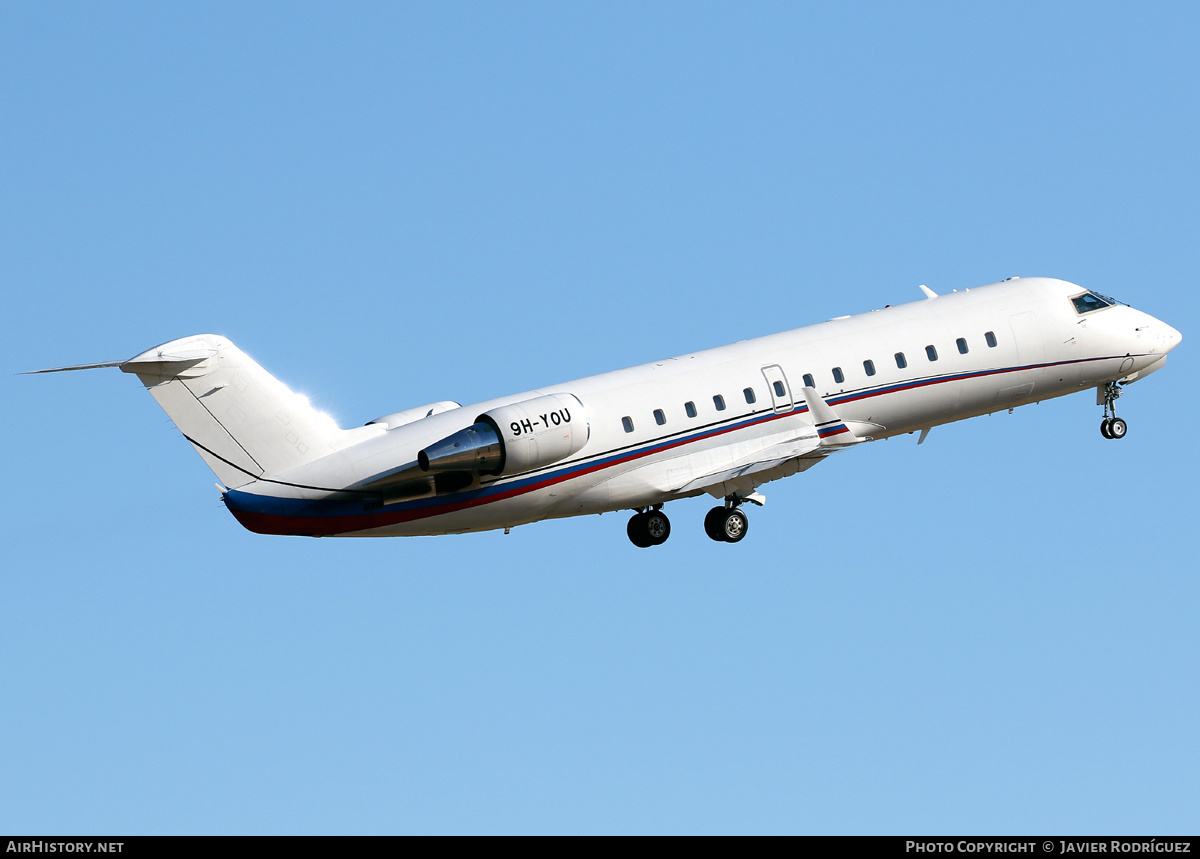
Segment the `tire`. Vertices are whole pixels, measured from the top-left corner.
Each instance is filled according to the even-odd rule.
[[[724,542],[735,543],[741,541],[745,536],[748,530],[748,519],[740,509],[734,508],[725,512],[722,521],[722,530]]]
[[[706,515],[704,521],[704,528],[705,532],[710,539],[719,542],[725,542],[726,540],[723,529],[723,523],[727,508],[723,506],[719,506],[710,509]]]
[[[639,513],[633,516],[629,521],[627,527],[627,534],[631,542],[638,548],[647,548],[653,545],[648,531],[646,527],[646,519],[649,514]]]
[[[640,515],[644,516],[642,524],[645,536],[651,546],[660,545],[666,542],[670,535],[671,527],[668,517],[660,511],[653,511]]]
[[[1111,439],[1110,427],[1111,419],[1106,418],[1102,420],[1100,428],[1102,436],[1107,439]]]
[[[1113,418],[1109,424],[1109,438],[1116,439],[1124,438],[1127,432],[1127,424],[1123,419],[1117,418]]]

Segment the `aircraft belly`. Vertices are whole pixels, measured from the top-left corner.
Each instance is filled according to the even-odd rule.
[[[545,518],[544,510],[530,514],[529,498],[522,498],[519,504],[515,499],[499,501],[480,507],[458,510],[378,527],[340,533],[332,536],[353,537],[398,536],[420,536],[487,531],[524,524]]]

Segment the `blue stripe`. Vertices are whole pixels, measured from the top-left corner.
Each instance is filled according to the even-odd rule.
[[[400,501],[366,511],[361,497],[345,500],[323,499],[317,501],[268,496],[231,489],[225,493],[225,502],[232,508],[249,512],[286,516],[360,516],[365,513],[384,514],[449,506],[502,494],[522,494],[540,485],[563,482],[587,472],[602,470],[618,462],[640,459],[671,448],[682,447],[703,439],[736,431],[777,419],[808,412],[808,405],[796,403],[789,412],[778,413],[771,411],[738,419],[726,425],[717,424],[693,433],[663,437],[642,445],[605,453],[557,466],[547,466],[550,470],[503,478],[480,488],[440,496]],[[920,387],[993,375],[1105,360],[1110,358],[1089,358],[919,378],[874,388],[866,388],[825,399],[830,406]],[[831,430],[817,430],[821,439],[831,434]]]

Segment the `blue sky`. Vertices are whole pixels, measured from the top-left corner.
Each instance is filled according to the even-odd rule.
[[[419,832],[1182,833],[1200,824],[1200,648],[1194,453],[1197,236],[1200,13],[1193,4],[996,4],[137,4],[5,3],[0,9],[0,279],[3,284],[3,567],[0,571],[0,830],[72,833],[415,833]],[[221,332],[347,427],[430,400],[473,401],[905,301],[1016,275],[1056,275],[1122,298],[1185,334],[1166,370],[1127,390],[1128,438],[1106,443],[1090,393],[936,429],[922,447],[902,438],[841,454],[804,475],[770,485],[741,545],[716,545],[702,535],[703,498],[669,504],[675,534],[663,548],[639,552],[625,540],[625,514],[541,523],[503,534],[379,541],[270,538],[245,533],[221,506],[212,476],[134,379],[112,371],[29,378],[20,370],[129,357],[169,338]]]

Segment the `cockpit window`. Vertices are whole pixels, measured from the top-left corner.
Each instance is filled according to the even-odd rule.
[[[1077,312],[1083,314],[1103,309],[1113,305],[1115,301],[1107,298],[1096,293],[1089,291],[1071,299]]]

